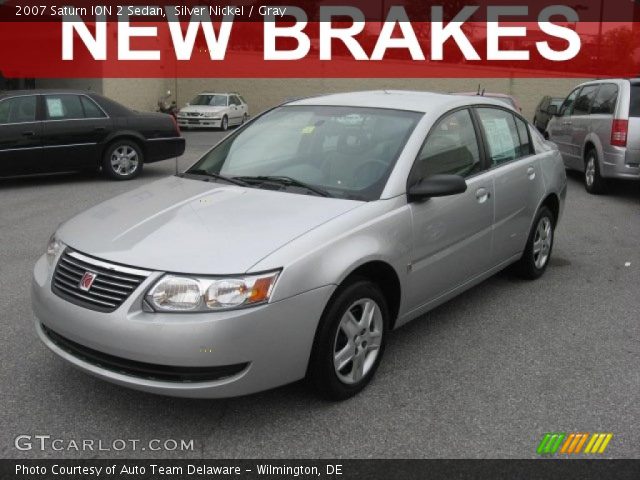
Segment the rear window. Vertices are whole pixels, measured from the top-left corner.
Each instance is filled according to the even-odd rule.
[[[630,107],[629,116],[632,117],[640,117],[640,84],[632,84],[631,87]]]

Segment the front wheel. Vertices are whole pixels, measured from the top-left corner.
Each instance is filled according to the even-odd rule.
[[[536,216],[533,223],[533,227],[528,238],[525,250],[521,258],[514,266],[517,274],[524,278],[532,280],[536,279],[542,276],[546,270],[551,257],[553,246],[555,230],[555,217],[549,208],[543,206],[539,211]]]
[[[227,131],[229,127],[229,121],[227,116],[224,116],[221,122],[221,127],[220,127],[222,131]]]
[[[135,141],[127,140],[123,140],[115,142],[108,146],[103,157],[102,168],[106,175],[115,180],[129,180],[138,176],[141,172],[143,167],[144,157],[142,150]]]
[[[386,301],[378,286],[367,280],[358,280],[340,288],[326,309],[317,333],[307,375],[321,395],[334,400],[342,400],[353,396],[363,389],[371,380],[381,361],[385,344],[385,338],[389,323],[388,309]]]

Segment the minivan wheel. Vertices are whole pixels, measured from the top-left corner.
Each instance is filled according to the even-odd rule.
[[[597,194],[605,192],[605,180],[600,176],[598,157],[597,152],[593,149],[588,152],[585,162],[584,177],[585,190],[592,194]]]
[[[535,280],[543,275],[549,263],[552,253],[555,234],[555,219],[553,213],[544,205],[538,212],[534,220],[532,230],[529,235],[524,253],[519,261],[514,265],[516,273],[520,276],[526,279]]]
[[[224,116],[221,122],[221,127],[220,127],[222,131],[227,131],[229,127],[229,121],[227,116]]]
[[[364,279],[360,279],[339,288],[324,313],[317,331],[308,371],[308,378],[322,396],[334,400],[343,400],[355,395],[359,392],[370,382],[382,359],[389,322],[388,308],[385,298],[376,284]]]
[[[102,165],[102,169],[110,178],[118,180],[129,180],[138,176],[142,171],[144,160],[144,156],[142,150],[134,141],[128,140],[122,140],[115,142],[108,146],[104,154]]]

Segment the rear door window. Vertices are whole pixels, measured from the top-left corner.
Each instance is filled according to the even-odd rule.
[[[62,95],[49,95],[45,96],[45,110],[48,120],[66,120],[81,119],[85,118],[84,110],[79,95],[64,94]]]
[[[583,87],[575,101],[573,111],[573,116],[589,115],[590,110],[592,101],[594,99],[599,86],[597,85],[591,85]]]
[[[493,108],[482,108],[477,109],[480,121],[488,147],[492,168],[517,159],[522,156],[522,148],[519,134],[514,115],[504,110]]]
[[[594,100],[591,110],[591,114],[608,114],[610,115],[614,113],[618,96],[618,86],[614,84],[602,84]]]

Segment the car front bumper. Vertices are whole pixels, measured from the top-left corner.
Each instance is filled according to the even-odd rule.
[[[177,119],[178,125],[182,128],[221,128],[222,119],[216,119],[204,117],[180,117],[180,115]]]
[[[257,307],[224,312],[180,314],[149,313],[142,310],[142,299],[145,292],[163,274],[154,272],[115,312],[102,313],[73,304],[54,294],[51,289],[52,269],[44,255],[36,264],[32,286],[32,301],[38,335],[48,348],[65,360],[84,371],[107,381],[135,389],[164,395],[199,398],[222,398],[249,394],[293,382],[305,376],[318,321],[335,287],[326,286],[277,302]],[[221,377],[209,380],[168,380],[153,374],[133,373],[125,366],[152,365],[155,369],[198,371],[223,372]],[[104,361],[94,355],[67,346],[75,345],[118,361]]]

